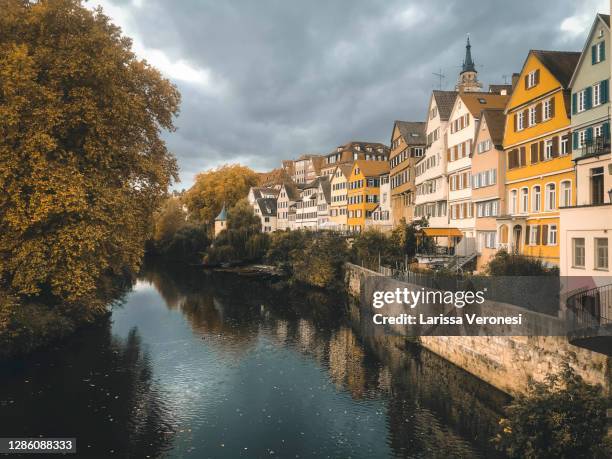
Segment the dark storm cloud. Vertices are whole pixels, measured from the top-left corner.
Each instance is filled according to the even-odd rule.
[[[586,14],[587,29],[601,1],[586,2],[565,0],[534,1],[348,1],[206,1],[184,0],[173,2],[162,0],[135,2],[109,0],[130,13],[133,22],[130,30],[145,47],[160,50],[172,61],[184,61],[195,67],[210,71],[210,85],[175,80],[183,95],[181,114],[177,121],[178,131],[166,136],[169,145],[179,159],[183,183],[178,187],[190,185],[196,172],[227,162],[238,161],[260,170],[277,167],[281,159],[295,157],[304,152],[326,153],[350,139],[388,142],[393,120],[423,120],[430,92],[438,83],[432,73],[441,70],[446,76],[442,87],[453,88],[463,58],[466,32],[471,35],[474,56],[482,83],[500,83],[519,70],[529,49],[580,50],[586,33],[562,32],[560,25],[569,17]]]

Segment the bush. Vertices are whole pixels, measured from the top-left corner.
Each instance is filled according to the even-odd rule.
[[[508,417],[500,420],[500,431],[494,440],[498,448],[512,458],[553,458],[557,459],[609,457],[612,452],[605,443],[606,430],[606,408],[610,400],[604,396],[602,387],[588,384],[567,365],[558,374],[550,375],[544,383],[535,383],[531,386],[527,395],[518,397],[507,409]]]
[[[510,254],[504,250],[497,252],[485,268],[485,273],[492,276],[530,276],[553,275],[558,275],[558,269],[554,268],[548,268],[538,259],[531,258],[521,255]]]
[[[348,258],[348,250],[346,241],[343,237],[334,233],[326,232],[321,233],[315,233],[310,241],[306,245],[302,251],[293,251],[291,256],[293,267],[293,275],[295,280],[320,288],[333,288],[342,283],[344,276],[344,264]]]
[[[210,244],[210,239],[206,227],[203,225],[188,224],[180,229],[170,238],[158,247],[158,253],[166,259],[174,261],[181,261],[189,263],[197,263],[201,261],[206,251]]]
[[[282,270],[288,275],[293,275],[293,263],[295,259],[299,257],[299,254],[306,245],[307,241],[312,238],[313,234],[298,230],[294,231],[279,231],[275,232],[270,235],[269,247],[265,258],[267,263],[273,265]]]

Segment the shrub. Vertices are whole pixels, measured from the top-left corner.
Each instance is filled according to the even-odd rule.
[[[330,288],[338,286],[343,280],[344,268],[344,264],[348,258],[348,250],[346,241],[343,237],[333,233],[323,232],[325,233],[315,233],[310,241],[306,245],[302,251],[293,251],[291,256],[293,275],[297,281],[321,288]]]
[[[530,276],[553,275],[558,275],[558,270],[554,268],[550,269],[543,264],[541,260],[527,257],[522,255],[510,254],[506,250],[502,250],[497,252],[485,268],[485,273],[492,276]]]
[[[607,431],[606,424],[606,408],[610,400],[604,396],[602,387],[588,384],[567,365],[558,374],[550,375],[544,383],[535,383],[531,386],[527,395],[518,397],[507,409],[508,417],[500,420],[500,431],[494,440],[498,449],[504,452],[511,458],[553,458],[557,459],[609,457],[612,452],[604,442]]]

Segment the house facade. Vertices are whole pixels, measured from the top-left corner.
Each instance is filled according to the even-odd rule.
[[[321,167],[325,161],[325,156],[310,154],[306,154],[301,156],[293,162],[292,170],[293,174],[291,177],[294,183],[299,184],[306,184],[311,182],[319,176],[321,172]]]
[[[610,150],[610,117],[609,84],[611,72],[610,64],[610,38],[609,15],[598,14],[592,26],[571,82],[572,92],[572,104],[571,123],[573,150],[571,155],[575,165],[576,197],[575,205],[560,208],[560,272],[562,276],[584,276],[601,277],[610,275],[609,252],[612,230],[612,204],[610,200],[612,188],[612,162]]]
[[[333,224],[335,229],[339,231],[347,231],[348,227],[347,214],[348,216],[347,203],[347,196],[348,182],[352,169],[352,164],[345,164],[343,165],[337,166],[331,179],[331,201],[329,215],[330,213],[330,220]]]
[[[335,151],[327,155],[321,169],[320,175],[329,176],[333,175],[337,166],[351,164],[356,160],[379,161],[388,161],[389,155],[389,147],[381,143],[371,142],[351,141],[344,145],[337,147]]]
[[[333,224],[330,218],[331,190],[330,176],[322,176],[317,179],[318,183],[317,198],[317,229],[333,229]]]
[[[277,201],[275,197],[270,198],[258,198],[255,203],[254,208],[255,215],[259,217],[261,222],[261,231],[265,233],[276,231],[277,227],[276,225],[277,221],[276,206]]]
[[[390,173],[384,173],[379,177],[380,183],[378,204],[371,213],[370,217],[366,217],[366,228],[372,228],[384,232],[390,232],[393,228],[393,216],[390,180]]]
[[[505,183],[505,160],[503,148],[503,137],[505,118],[503,109],[486,109],[481,112],[476,128],[471,156],[472,198],[474,208],[476,247],[479,254],[476,268],[479,272],[497,251],[498,247],[497,234],[497,217],[506,214]]]
[[[417,122],[395,121],[392,132],[390,154],[389,158],[390,168],[391,208],[393,218],[392,225],[398,225],[402,219],[407,222],[412,221],[413,216],[415,193],[415,181],[414,167],[416,162],[424,156],[426,144],[425,122]]]
[[[472,179],[471,172],[473,144],[477,126],[482,110],[487,108],[496,109],[505,108],[509,96],[490,93],[476,92],[460,92],[457,96],[450,114],[446,134],[447,177],[449,185],[448,196],[449,226],[460,230],[465,238],[475,238],[475,208],[472,198]]]
[[[375,161],[359,160],[354,163],[348,183],[347,198],[348,206],[347,204],[348,215],[347,222],[349,231],[360,232],[365,229],[366,218],[370,218],[372,213],[379,203],[380,189],[380,176],[389,173],[389,165],[387,161]]]
[[[301,198],[296,203],[295,227],[298,229],[303,229],[316,230],[318,226],[318,200],[319,180],[316,179],[303,186],[301,193]]]
[[[573,205],[575,201],[575,181],[571,153],[570,128],[569,83],[581,53],[531,50],[524,64],[519,79],[505,111],[506,117],[504,137],[504,148],[506,159],[506,170],[505,183],[507,202],[507,214],[498,218],[498,236],[500,244],[506,244],[510,250],[531,257],[541,259],[546,265],[559,265],[560,253],[558,237],[559,227],[559,208]]]
[[[448,227],[447,203],[448,197],[448,186],[446,176],[446,142],[445,135],[451,111],[458,93],[454,91],[442,91],[434,90],[430,98],[426,126],[426,147],[425,154],[415,165],[415,198],[414,219],[427,218],[431,227]]]
[[[280,188],[277,199],[277,230],[283,230],[290,229],[289,211],[291,206],[295,204],[300,197],[299,189],[292,183],[284,183]]]

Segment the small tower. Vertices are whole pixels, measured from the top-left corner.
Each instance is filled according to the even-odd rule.
[[[227,221],[227,214],[225,204],[224,204],[222,209],[218,216],[215,218],[214,229],[214,233],[215,239],[221,231],[225,229],[226,229]]]
[[[471,45],[468,33],[466,48],[466,54],[462,66],[462,70],[459,76],[458,82],[455,89],[460,92],[476,92],[482,90],[482,85],[477,78],[477,73],[471,54]]]

